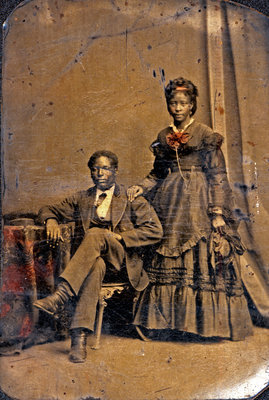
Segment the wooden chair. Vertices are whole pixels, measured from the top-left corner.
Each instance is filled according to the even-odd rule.
[[[100,342],[103,319],[103,316],[104,310],[107,305],[107,301],[105,300],[109,300],[115,293],[121,294],[122,292],[130,287],[130,284],[126,282],[122,282],[118,283],[103,283],[99,295],[97,320],[95,334],[95,342],[93,346],[92,345],[92,349],[97,350],[100,348]]]

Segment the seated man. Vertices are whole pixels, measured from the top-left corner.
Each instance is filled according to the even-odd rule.
[[[40,221],[46,224],[47,238],[56,242],[61,239],[59,224],[74,221],[83,232],[83,238],[75,253],[60,276],[60,280],[55,293],[35,302],[34,306],[52,315],[57,313],[60,309],[71,297],[75,299],[76,306],[71,325],[71,350],[69,358],[71,362],[84,362],[86,358],[86,348],[87,332],[94,330],[94,326],[99,292],[108,266],[115,271],[120,271],[126,264],[127,274],[131,285],[138,291],[144,290],[148,283],[148,278],[143,266],[141,255],[141,247],[154,244],[162,238],[162,227],[154,210],[142,196],[137,197],[132,203],[128,201],[125,189],[116,183],[116,178],[118,167],[118,160],[116,155],[110,151],[102,150],[94,153],[90,158],[88,164],[94,186],[85,191],[79,192],[58,204],[41,208],[39,215]]]

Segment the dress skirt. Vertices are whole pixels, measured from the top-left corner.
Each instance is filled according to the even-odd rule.
[[[154,206],[164,227],[164,237],[160,245],[151,252],[151,262],[145,266],[150,280],[149,286],[141,293],[136,306],[134,324],[150,329],[173,329],[196,334],[206,337],[217,337],[228,338],[232,340],[241,340],[252,333],[252,323],[241,279],[239,254],[243,252],[238,236],[227,225],[223,234],[212,231],[211,222],[207,214],[208,202],[208,190],[205,176],[202,172],[194,170],[185,177],[185,181],[179,178],[179,174],[171,174],[164,182],[154,200]]]
[[[238,262],[238,255],[232,260],[215,265],[215,269],[207,262],[208,244],[202,240],[195,247],[185,252],[184,256],[174,259],[155,254],[151,267],[147,268],[151,283],[140,295],[137,305],[134,324],[150,329],[171,329],[198,334],[205,337],[220,337],[235,340],[241,340],[252,333],[252,322],[249,314],[248,307],[239,273]]]

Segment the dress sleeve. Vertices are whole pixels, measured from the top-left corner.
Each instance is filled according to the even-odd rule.
[[[164,180],[168,174],[169,170],[169,160],[167,160],[163,147],[158,139],[151,144],[150,149],[153,153],[155,157],[153,167],[149,174],[140,182],[140,186],[142,186],[145,194],[146,194],[156,186],[160,184]]]
[[[224,138],[219,133],[214,133],[204,139],[204,148],[205,152],[204,156],[204,166],[209,186],[209,202],[208,211],[211,216],[214,216],[218,214],[222,215],[228,220],[232,219],[233,202],[232,193],[228,180],[224,156],[221,147]]]

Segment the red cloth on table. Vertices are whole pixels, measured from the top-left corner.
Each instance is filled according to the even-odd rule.
[[[51,293],[54,290],[55,280],[64,268],[70,256],[70,228],[67,226],[62,226],[62,235],[65,241],[54,249],[50,248],[46,240],[44,226],[5,226],[3,230],[3,259],[1,275],[1,300],[0,323],[0,342],[4,342],[16,339],[22,340],[28,337],[33,331],[37,316],[37,312],[32,308],[32,303],[37,297]]]

